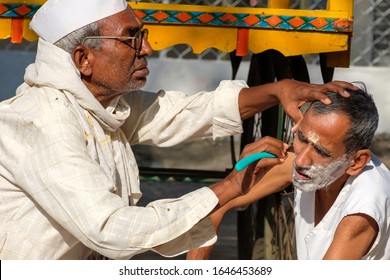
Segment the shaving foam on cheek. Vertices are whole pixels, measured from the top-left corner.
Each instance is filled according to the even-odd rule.
[[[345,173],[346,169],[348,168],[349,162],[348,158],[344,154],[342,157],[335,161],[327,165],[313,165],[309,168],[305,170],[304,174],[310,178],[306,180],[296,178],[295,173],[296,172],[294,169],[293,179],[293,183],[296,187],[302,191],[307,192],[315,191],[328,186]]]

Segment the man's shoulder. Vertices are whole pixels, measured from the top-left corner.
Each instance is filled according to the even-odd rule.
[[[356,177],[354,181],[360,182],[364,182],[369,181],[375,183],[384,183],[387,185],[390,181],[390,172],[386,165],[381,161],[380,161],[376,155],[372,154],[372,158],[369,162],[364,168]],[[390,189],[390,185],[389,183],[389,187]]]
[[[386,204],[386,200],[390,199],[390,172],[386,166],[374,155],[371,161],[367,165],[362,172],[352,178],[346,183],[351,186],[347,186],[348,190],[348,194],[345,199],[350,202],[353,202],[352,205],[371,205],[375,205],[379,206],[379,204],[384,203]]]
[[[16,119],[27,122],[34,122],[37,120],[42,119],[47,121],[59,118],[66,119],[66,115],[74,115],[71,108],[69,100],[66,97],[61,91],[46,87],[32,87],[12,98],[11,98],[0,103],[0,112],[7,121],[11,121]]]

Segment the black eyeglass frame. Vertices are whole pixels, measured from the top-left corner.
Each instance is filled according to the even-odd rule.
[[[147,41],[149,32],[148,29],[143,29],[139,31],[133,36],[88,36],[84,38],[81,44],[84,45],[86,40],[97,39],[116,39],[132,48],[138,53],[142,48],[143,43],[145,38]],[[128,40],[132,40],[133,44],[130,44],[125,41],[130,41]],[[137,45],[138,39],[140,43],[138,43]]]

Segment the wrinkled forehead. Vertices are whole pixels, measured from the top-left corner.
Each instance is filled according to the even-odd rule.
[[[326,146],[331,145],[344,145],[344,140],[350,126],[350,123],[349,119],[346,115],[333,112],[324,114],[317,114],[313,111],[310,108],[305,114],[302,120],[298,126],[298,130],[309,142]]]
[[[143,28],[143,23],[141,19],[137,16],[133,9],[129,6],[123,11],[106,18],[102,19],[99,23],[99,28],[102,34],[106,34],[110,35],[114,34],[119,35],[128,35],[129,30],[132,31],[137,31]]]

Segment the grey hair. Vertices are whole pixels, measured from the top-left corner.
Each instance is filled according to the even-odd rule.
[[[378,126],[379,115],[375,104],[372,95],[368,94],[365,85],[360,82],[361,88],[357,90],[345,89],[350,93],[350,97],[346,98],[341,96],[340,94],[332,93],[325,93],[331,99],[332,103],[328,105],[326,105],[319,101],[313,102],[310,108],[316,115],[326,115],[332,113],[340,113],[345,115],[349,118],[350,126],[344,138],[344,143],[347,149],[346,154],[350,155],[354,152],[361,149],[368,149],[370,146],[376,130]]]
[[[53,44],[60,48],[71,54],[72,54],[74,49],[81,44],[84,39],[89,36],[99,36],[99,22],[94,22],[76,30],[62,38]],[[86,40],[84,45],[96,50],[99,50],[101,44],[100,40]]]

